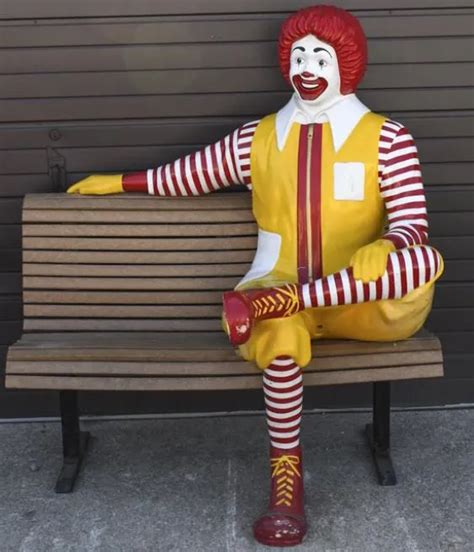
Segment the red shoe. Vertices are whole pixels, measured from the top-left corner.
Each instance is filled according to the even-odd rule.
[[[279,287],[257,289],[239,292],[235,291],[223,293],[223,319],[226,333],[234,346],[244,344],[250,337],[254,322],[258,320],[288,317],[298,312],[304,308],[304,301],[300,296],[298,287],[294,284],[285,284]]]
[[[223,293],[223,319],[226,332],[228,335],[231,343],[235,346],[244,344],[250,337],[253,324],[251,303],[243,293],[232,291]]]
[[[292,449],[284,450],[271,447],[271,462],[272,472],[269,511],[256,520],[253,529],[255,539],[262,544],[270,546],[291,546],[300,544],[306,534],[307,526],[304,509],[303,467],[302,463],[301,446]]]

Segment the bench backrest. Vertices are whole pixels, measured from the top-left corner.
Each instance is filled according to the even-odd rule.
[[[221,302],[222,291],[231,290],[249,268],[256,248],[256,227],[251,210],[250,193],[218,193],[196,198],[160,198],[137,195],[98,197],[72,196],[64,194],[36,194],[26,196],[23,209],[23,273],[24,331],[202,331],[220,331]]]

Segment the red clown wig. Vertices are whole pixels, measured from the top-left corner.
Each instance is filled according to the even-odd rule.
[[[363,30],[358,20],[347,11],[333,6],[320,5],[303,9],[290,16],[282,25],[279,38],[279,60],[282,73],[286,80],[289,81],[291,47],[294,42],[310,34],[314,35],[320,40],[329,44],[336,50],[341,80],[340,92],[345,95],[355,91],[365,72],[367,61],[367,41]]]

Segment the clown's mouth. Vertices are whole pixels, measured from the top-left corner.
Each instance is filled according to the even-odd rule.
[[[317,99],[324,92],[328,86],[328,82],[323,78],[306,78],[301,75],[295,75],[292,80],[294,85],[302,99],[310,101]]]

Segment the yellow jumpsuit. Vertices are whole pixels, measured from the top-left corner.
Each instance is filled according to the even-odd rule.
[[[261,120],[256,130],[251,146],[251,168],[253,212],[259,228],[259,248],[261,240],[266,242],[265,261],[268,270],[265,274],[252,272],[237,286],[238,290],[275,286],[283,283],[302,281],[299,277],[298,234],[307,231],[309,259],[315,247],[315,237],[311,222],[316,217],[320,226],[318,246],[322,265],[320,274],[309,275],[309,280],[336,272],[348,266],[351,256],[361,247],[382,237],[386,220],[385,206],[379,192],[378,169],[378,149],[380,130],[386,118],[368,111],[362,118],[338,151],[334,150],[329,123],[325,123],[318,129],[321,146],[317,164],[309,158],[307,164],[301,151],[301,125],[294,123],[282,151],[278,150],[274,115],[270,115]],[[360,304],[308,309],[289,318],[264,320],[257,322],[249,341],[239,349],[241,355],[264,369],[278,356],[289,355],[303,368],[311,359],[311,339],[328,338],[341,338],[371,341],[393,341],[407,338],[421,328],[431,309],[435,281],[444,270],[441,265],[437,274],[430,282],[397,300],[385,300]],[[363,171],[363,198],[341,200],[335,189],[335,172],[344,172],[346,166],[361,166]],[[318,171],[319,185],[318,202],[309,194],[301,196],[301,186],[298,182],[301,163],[310,183],[311,171]],[[302,228],[300,210],[306,209],[306,228]],[[311,145],[306,144],[307,156],[311,155]]]

